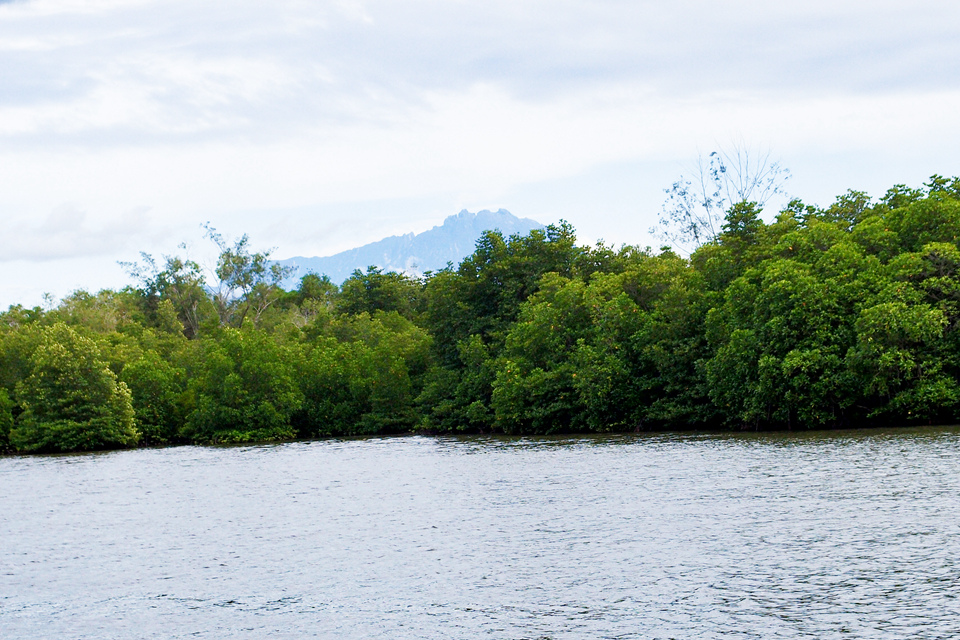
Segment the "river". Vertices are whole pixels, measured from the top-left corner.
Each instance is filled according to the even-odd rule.
[[[183,447],[78,455],[0,458],[0,634],[4,639],[359,638],[539,639],[580,638],[945,638],[960,634],[960,429],[926,429],[770,435],[651,435],[569,438],[394,438],[322,441],[247,447]]]

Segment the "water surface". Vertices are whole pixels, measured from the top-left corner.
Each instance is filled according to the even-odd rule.
[[[4,638],[530,638],[939,638],[960,635],[960,430],[929,429],[798,435],[704,436],[646,436],[552,439],[394,438],[227,448],[184,447],[83,455],[0,458],[0,635]]]

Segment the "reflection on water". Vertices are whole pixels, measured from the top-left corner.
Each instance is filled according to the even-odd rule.
[[[229,448],[186,447],[101,454],[0,459],[0,634],[5,638],[805,638],[943,638],[960,634],[960,498],[960,433],[955,428],[822,434],[668,435],[579,438],[396,438]]]

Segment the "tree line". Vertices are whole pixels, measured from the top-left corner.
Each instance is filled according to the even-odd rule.
[[[706,429],[807,429],[956,422],[960,413],[960,179],[934,176],[921,189],[897,185],[877,200],[852,190],[824,209],[794,199],[768,224],[756,202],[742,201],[728,206],[718,232],[687,256],[663,249],[577,245],[574,229],[566,222],[512,237],[486,231],[463,263],[418,278],[368,267],[337,286],[321,275],[305,274],[294,291],[280,287],[287,273],[264,252],[252,252],[246,235],[231,244],[209,227],[206,233],[220,251],[214,274],[176,254],[124,264],[134,283],[120,291],[76,292],[49,310],[13,306],[0,315],[0,449],[13,452],[71,451],[181,443],[230,443],[416,432],[434,434],[485,433],[523,434]]]

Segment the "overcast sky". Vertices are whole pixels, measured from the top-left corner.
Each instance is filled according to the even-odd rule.
[[[508,0],[463,1],[147,0],[0,0],[0,262],[0,306],[40,303],[42,293],[121,286],[128,281],[115,261],[136,259],[139,251],[174,254],[185,240],[198,258],[208,251],[199,225],[207,220],[228,237],[249,232],[254,248],[276,247],[275,257],[326,255],[397,233],[425,230],[462,209],[501,208],[547,223],[563,218],[575,225],[583,242],[656,244],[646,233],[659,216],[664,191],[700,153],[735,143],[771,150],[793,172],[787,190],[808,202],[824,204],[851,187],[879,196],[895,182],[918,186],[933,173],[960,175],[960,4],[952,2],[793,2]]]

